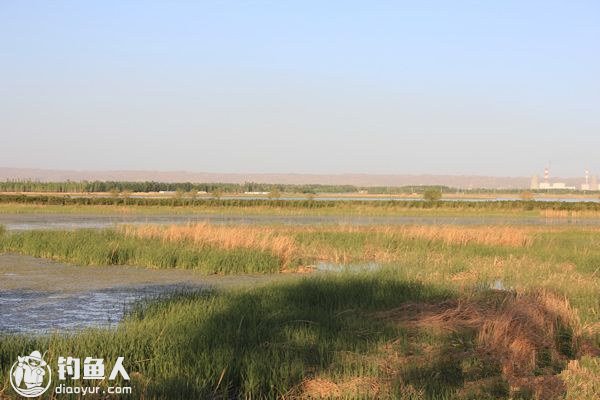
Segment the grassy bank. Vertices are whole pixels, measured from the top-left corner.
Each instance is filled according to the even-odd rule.
[[[514,293],[471,290],[460,295],[452,284],[429,285],[410,280],[399,270],[387,270],[372,274],[346,274],[307,279],[248,290],[223,293],[181,295],[139,307],[115,330],[91,330],[72,336],[57,335],[32,338],[21,336],[3,337],[0,341],[0,365],[2,376],[7,377],[6,365],[26,348],[48,349],[48,360],[64,354],[82,357],[100,351],[109,361],[123,355],[132,374],[135,398],[315,398],[322,397],[420,399],[487,399],[534,398],[535,393],[560,395],[568,389],[556,374],[566,368],[569,359],[577,359],[586,352],[580,325],[566,301],[549,293]],[[586,355],[568,377],[576,383],[596,365],[595,359]],[[522,319],[531,319],[534,314],[538,317],[523,326]],[[514,362],[520,363],[517,369],[506,369]]]
[[[80,230],[76,231],[32,231],[0,235],[0,252],[11,252],[52,259],[80,265],[134,265],[155,268],[173,268],[194,269],[200,272],[209,274],[254,273],[273,273],[278,271],[282,265],[282,261],[275,255],[265,251],[243,248],[224,249],[208,245],[193,245],[189,243],[174,243],[128,236],[113,230]]]
[[[374,201],[352,200],[313,200],[251,199],[183,198],[177,197],[167,198],[95,197],[78,197],[35,195],[0,195],[0,213],[27,213],[31,212],[64,213],[82,212],[93,213],[225,213],[292,215],[379,215],[383,216],[398,215],[431,215],[466,216],[470,215],[507,216],[545,216],[551,218],[600,218],[600,203],[594,202],[526,201],[521,200],[511,201],[462,201],[380,200]]]
[[[273,272],[313,265],[318,261],[348,264],[378,263],[381,269],[371,272],[329,274],[313,273],[304,279],[221,293],[182,294],[137,308],[116,330],[91,330],[71,336],[56,335],[39,337],[11,336],[0,338],[0,369],[5,368],[16,355],[33,348],[48,349],[51,358],[63,353],[83,357],[100,349],[108,360],[125,355],[138,398],[377,398],[406,399],[561,399],[589,400],[599,388],[600,357],[600,230],[591,228],[412,226],[355,227],[351,226],[223,226],[204,224],[180,226],[129,226],[111,230],[1,232],[0,249],[84,264],[133,264],[164,268],[194,268],[207,273]]]
[[[425,226],[390,226],[362,227],[340,226],[300,227],[276,226],[227,226],[201,224],[180,226],[130,226],[109,230],[43,231],[6,232],[0,235],[0,251],[17,253],[53,259],[79,265],[135,265],[156,268],[186,268],[209,274],[270,273],[287,270],[311,271],[319,261],[345,265],[375,262],[402,271],[409,279],[434,285],[440,282],[451,282],[458,287],[484,286],[500,280],[504,286],[524,289],[547,288],[567,295],[585,322],[600,321],[600,238],[600,230],[587,228]]]

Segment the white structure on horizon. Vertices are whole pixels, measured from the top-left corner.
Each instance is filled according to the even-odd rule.
[[[590,176],[589,170],[585,170],[585,181],[586,182],[581,185],[581,190],[584,191],[596,191],[600,189],[597,179],[596,175],[592,175]]]
[[[530,188],[533,190],[576,190],[577,188],[573,186],[567,186],[567,184],[563,182],[551,182],[550,177],[550,172],[548,166],[544,170],[544,178],[543,182],[539,182],[538,175],[532,176]],[[586,180],[589,179],[589,174],[586,170]],[[582,187],[582,191],[587,189],[583,189],[584,184]]]

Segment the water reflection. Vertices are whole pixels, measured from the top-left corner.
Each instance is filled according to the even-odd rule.
[[[86,292],[63,293],[55,292],[42,292],[26,290],[16,290],[0,291],[0,310],[2,310],[0,321],[0,332],[13,333],[29,333],[40,334],[58,331],[65,332],[72,332],[91,327],[114,327],[135,302],[154,298],[179,291],[198,291],[204,289],[200,286],[178,285],[151,285],[132,287],[118,287]]]
[[[341,224],[358,225],[498,225],[585,225],[596,226],[600,225],[600,218],[582,218],[578,219],[564,218],[489,216],[348,216],[341,215],[313,216],[240,215],[206,214],[182,214],[134,215],[54,214],[0,214],[0,224],[8,230],[59,229],[68,229],[91,228],[95,229],[111,227],[121,224],[182,224],[207,222],[215,224],[250,224],[265,225],[270,224],[293,225],[337,225]]]

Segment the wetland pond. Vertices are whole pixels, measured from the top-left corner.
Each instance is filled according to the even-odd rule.
[[[39,334],[51,332],[74,332],[87,327],[114,327],[136,302],[167,295],[180,291],[198,291],[239,286],[251,286],[278,280],[296,278],[297,274],[251,275],[203,275],[192,270],[164,269],[151,269],[129,266],[83,266],[69,265],[43,259],[13,254],[0,254],[0,333],[16,333]],[[398,224],[501,225],[600,225],[600,219],[548,219],[541,217],[509,217],[469,216],[459,217],[437,216],[299,216],[197,214],[176,215],[170,214],[145,215],[125,214],[0,214],[0,224],[10,231],[41,229],[70,229],[89,228],[96,229],[112,227],[122,224],[181,224],[207,222],[217,224],[240,224],[329,225],[341,224],[364,225]],[[377,270],[380,266],[376,264],[345,266],[319,262],[315,267],[316,272],[334,272],[360,270]]]
[[[256,285],[276,280],[292,279],[297,275],[291,274],[267,275],[230,275],[224,276],[212,275],[208,276],[187,270],[150,269],[130,266],[79,266],[63,264],[49,260],[13,254],[0,254],[0,333],[18,333],[39,334],[55,332],[75,332],[87,327],[114,327],[135,302],[167,295],[182,291],[195,291]]]
[[[115,327],[131,307],[137,302],[164,296],[179,292],[199,291],[240,287],[249,287],[270,282],[294,279],[306,275],[301,274],[245,275],[203,275],[190,270],[170,269],[152,269],[128,266],[76,266],[33,257],[14,254],[0,254],[0,333],[15,333],[38,334],[58,332],[69,333],[90,327]],[[373,271],[379,269],[381,265],[374,263],[347,265],[321,262],[314,266],[316,272],[324,273]]]

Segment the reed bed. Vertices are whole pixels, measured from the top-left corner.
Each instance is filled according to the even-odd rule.
[[[13,251],[83,264],[128,263],[163,268],[194,268],[206,273],[280,272],[286,262],[295,267],[322,260],[356,261],[380,261],[379,269],[371,272],[315,273],[298,279],[224,292],[180,294],[136,307],[116,330],[95,329],[71,335],[0,337],[0,376],[7,377],[6,367],[23,348],[48,349],[51,358],[60,353],[83,357],[101,349],[107,359],[125,355],[133,380],[135,397],[153,399],[184,398],[293,398],[472,399],[563,398],[583,400],[600,385],[597,374],[600,357],[600,230],[594,228],[435,226],[224,226],[200,224],[183,226],[131,226],[110,230],[7,232],[0,234],[0,251]],[[11,395],[9,382],[0,380],[0,398]]]
[[[255,249],[242,248],[224,249],[207,244],[203,246],[182,242],[166,242],[156,239],[126,236],[113,230],[79,230],[75,231],[27,231],[0,235],[0,252],[12,252],[57,260],[82,265],[129,265],[168,269],[169,268],[194,269],[207,274],[274,273],[280,269],[281,261],[271,253]]]
[[[222,249],[230,250],[239,248],[252,249],[265,252],[269,252],[279,257],[283,264],[289,264],[298,254],[298,248],[294,238],[283,234],[274,228],[251,226],[226,226],[201,223],[197,224],[162,226],[158,225],[126,226],[119,229],[126,237],[146,238],[155,239],[170,243],[187,242],[202,246],[206,245],[215,246]]]
[[[540,216],[549,219],[570,219],[574,220],[583,219],[596,218],[600,218],[600,211],[596,210],[579,210],[557,209],[545,209],[540,211]]]
[[[369,233],[388,236],[401,239],[422,239],[430,241],[438,241],[448,244],[462,246],[475,243],[484,245],[497,246],[525,247],[530,246],[533,240],[532,234],[543,230],[535,227],[499,226],[467,226],[445,225],[409,225],[387,226],[371,226],[365,227],[345,225],[332,228],[316,228],[312,227],[295,229],[295,231],[310,232],[325,231],[343,233]]]
[[[0,338],[0,376],[7,377],[9,362],[25,348],[47,349],[49,359],[61,354],[83,357],[102,349],[102,356],[110,360],[124,355],[136,398],[161,399],[233,398],[306,399],[322,398],[441,399],[501,399],[534,397],[536,391],[543,391],[545,400],[561,398],[568,390],[557,375],[572,360],[581,360],[581,364],[569,364],[568,379],[576,385],[584,375],[598,382],[587,367],[593,352],[583,351],[577,316],[565,298],[546,292],[472,291],[460,294],[447,283],[426,284],[404,279],[391,270],[369,274],[328,275],[248,289],[217,293],[184,293],[138,306],[116,330],[93,329],[76,334],[29,337],[5,336]],[[10,395],[9,385],[4,381],[0,394]]]
[[[188,242],[201,246],[209,245],[228,250],[239,248],[252,249],[269,252],[280,258],[282,266],[297,265],[301,259],[309,263],[315,260],[338,262],[347,262],[357,258],[383,262],[388,262],[402,256],[397,250],[397,243],[418,240],[422,240],[456,246],[466,246],[473,244],[492,246],[527,247],[531,245],[536,228],[486,226],[480,227],[434,226],[377,226],[373,227],[339,226],[314,227],[256,226],[226,226],[201,223],[197,224],[163,226],[157,225],[125,226],[118,230],[128,237],[157,239],[169,243]],[[324,238],[324,240],[310,240],[305,243],[298,239],[299,235],[303,237]],[[361,252],[361,256],[356,256],[357,250]]]

